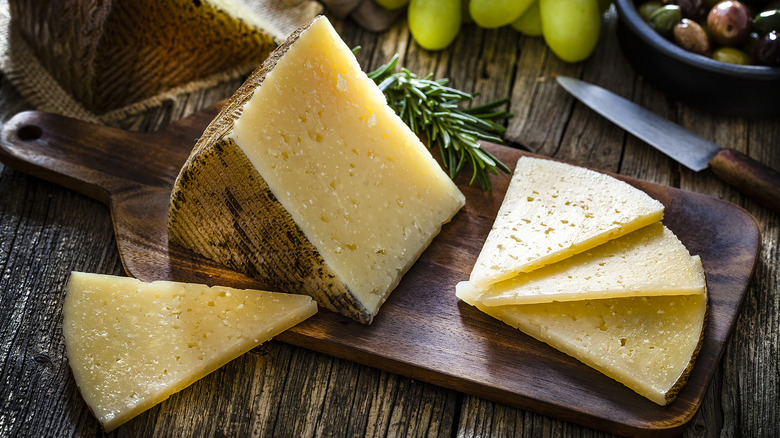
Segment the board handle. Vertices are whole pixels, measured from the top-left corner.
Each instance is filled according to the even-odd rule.
[[[164,133],[138,133],[89,123],[63,116],[39,111],[26,111],[17,114],[4,124],[0,133],[0,161],[19,171],[68,188],[107,204],[112,194],[121,193],[138,188],[139,184],[160,185],[163,178],[172,181],[181,164],[160,156],[159,143],[163,141]]]

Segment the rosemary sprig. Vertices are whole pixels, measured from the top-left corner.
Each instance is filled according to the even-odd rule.
[[[482,190],[491,191],[490,173],[497,174],[499,170],[507,173],[511,173],[507,166],[479,145],[478,140],[500,143],[507,128],[496,122],[509,118],[512,114],[498,108],[508,102],[508,98],[498,100],[479,106],[464,109],[459,107],[461,103],[473,100],[474,95],[447,86],[448,79],[432,80],[432,75],[421,78],[403,67],[400,72],[393,72],[400,57],[396,54],[391,61],[368,74],[386,96],[388,103],[411,129],[419,135],[424,134],[427,138],[429,147],[435,143],[439,148],[444,166],[453,180],[468,163],[473,171],[469,185],[477,181]]]

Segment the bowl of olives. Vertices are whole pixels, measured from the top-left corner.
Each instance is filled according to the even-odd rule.
[[[780,115],[780,0],[615,0],[619,16],[617,30],[619,43],[625,57],[640,75],[673,98],[714,113],[751,117]]]

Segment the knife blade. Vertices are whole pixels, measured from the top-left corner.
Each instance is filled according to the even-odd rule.
[[[721,147],[638,105],[601,87],[573,78],[562,76],[556,76],[557,82],[572,95],[596,112],[686,167],[696,172],[709,168],[721,179],[775,211],[780,213],[780,173],[750,158],[737,150]]]

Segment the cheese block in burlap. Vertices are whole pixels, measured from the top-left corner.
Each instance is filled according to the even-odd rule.
[[[63,0],[54,2],[34,0],[10,0],[12,24],[30,46],[41,63],[62,87],[89,111],[100,114],[144,100],[171,88],[227,71],[242,70],[248,72],[268,56],[276,46],[275,38],[278,33],[238,0],[107,0],[103,1]]]
[[[466,202],[463,195],[417,137],[390,108],[378,87],[361,71],[354,56],[326,18],[321,17],[293,34],[242,86],[204,132],[174,184],[169,210],[169,234],[170,240],[285,291],[310,294],[319,305],[369,324],[386,298],[440,230]]]

